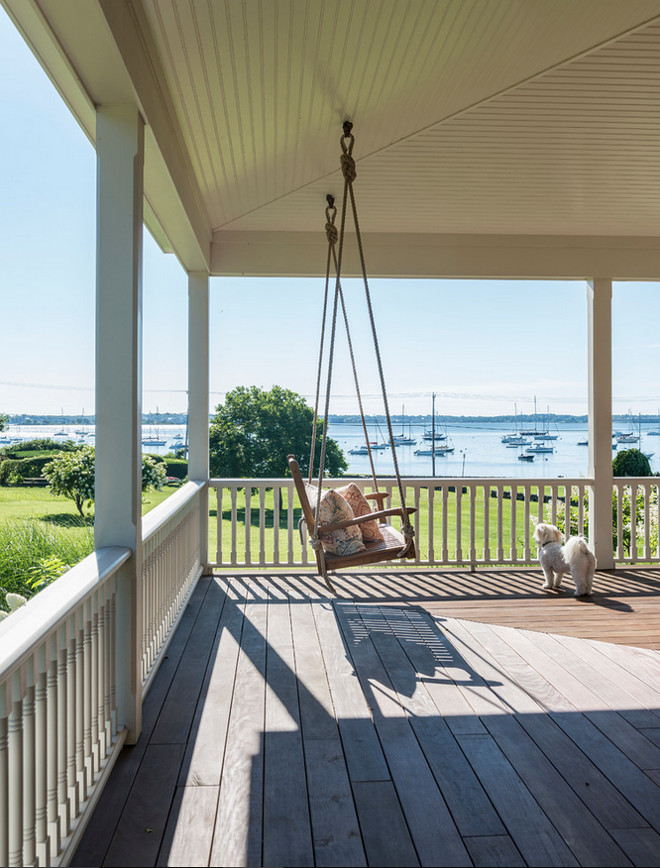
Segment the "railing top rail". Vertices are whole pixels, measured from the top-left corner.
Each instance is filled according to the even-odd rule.
[[[206,483],[202,481],[189,481],[142,518],[142,536],[143,542],[160,529],[175,513],[196,496],[198,492],[204,488]]]
[[[53,584],[41,591],[24,606],[18,609],[0,623],[0,682],[4,679],[34,651],[36,645],[61,624],[81,602],[132,556],[131,549],[120,546],[111,546],[98,549],[62,576]]]
[[[563,477],[541,478],[501,477],[402,477],[402,481],[409,485],[417,484],[425,486],[434,485],[442,486],[447,485],[464,485],[468,486],[493,485],[548,485],[593,485],[594,479],[590,477]],[[209,486],[214,487],[244,487],[248,484],[252,487],[293,484],[293,480],[287,476],[280,478],[214,478],[209,480]],[[324,478],[324,484],[330,486],[341,486],[352,482],[373,485],[371,478],[365,477],[345,476],[347,477]],[[380,482],[396,484],[396,477],[380,476]]]

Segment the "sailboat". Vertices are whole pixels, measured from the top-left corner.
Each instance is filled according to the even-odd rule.
[[[157,425],[156,431],[156,435],[148,437],[142,439],[142,445],[147,446],[162,446],[166,445],[166,441],[160,437],[159,427]],[[157,419],[159,416],[159,408],[158,407],[156,413]]]
[[[520,434],[524,436],[531,436],[537,439],[545,438],[548,434],[547,429],[540,429],[537,422],[538,418],[537,409],[537,399],[534,395],[534,428],[520,431]]]
[[[400,445],[413,445],[416,443],[416,439],[410,435],[410,424],[408,427],[408,432],[407,436],[404,430],[405,424],[405,406],[402,405],[402,414],[401,433],[393,435],[393,439],[395,446]]]
[[[445,443],[438,443],[438,439],[447,439],[446,433],[438,437],[435,430],[435,393],[432,394],[432,428],[424,434],[424,439],[432,442],[431,448],[424,448],[415,450],[414,454],[418,456],[428,456],[432,457],[434,463],[436,457],[445,456],[455,451],[454,447]],[[433,466],[433,475],[435,475],[435,466]]]

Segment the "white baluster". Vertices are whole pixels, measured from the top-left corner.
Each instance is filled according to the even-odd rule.
[[[484,537],[484,544],[483,557],[485,563],[489,563],[491,559],[490,552],[490,512],[491,488],[489,484],[484,484],[484,506],[483,515]]]
[[[236,566],[237,560],[237,490],[235,486],[231,486],[231,564]]]
[[[0,865],[9,865],[9,766],[8,743],[8,722],[10,705],[9,686],[6,680],[0,683]]]
[[[222,565],[223,561],[223,532],[223,522],[222,503],[223,487],[219,485],[216,491],[216,500],[217,504],[216,513],[216,531],[217,535],[216,550],[216,561],[218,565]]]
[[[23,865],[23,700],[25,689],[25,672],[23,668],[11,675],[11,705],[8,724],[9,788],[10,795],[8,824],[9,838],[9,851],[7,865],[11,868]]]
[[[280,485],[273,485],[273,562],[276,566],[280,564],[279,544],[280,528],[281,491]]]

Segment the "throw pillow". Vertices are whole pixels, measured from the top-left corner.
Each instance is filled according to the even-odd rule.
[[[324,551],[338,555],[350,555],[366,550],[359,527],[355,525],[334,531],[321,537]],[[334,523],[356,517],[347,501],[334,489],[322,490],[320,508],[319,521],[321,525]],[[305,483],[308,499],[313,513],[315,513],[317,502],[317,487]]]
[[[360,516],[368,514],[375,510],[370,504],[356,483],[351,483],[344,487],[335,490],[341,494],[351,507],[355,516]],[[384,537],[378,525],[378,521],[375,519],[357,525],[361,532],[363,540],[367,541],[372,541],[377,540],[382,541]]]

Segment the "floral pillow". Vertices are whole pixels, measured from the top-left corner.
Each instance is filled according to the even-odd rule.
[[[337,555],[350,555],[366,550],[359,527],[354,525],[331,532],[322,536],[322,543],[325,551]],[[319,520],[320,524],[331,524],[356,517],[350,505],[335,489],[322,490]],[[316,486],[306,484],[305,486],[309,502],[313,513],[315,513],[317,502],[318,491]]]
[[[360,516],[368,514],[374,511],[374,510],[356,483],[351,483],[344,487],[335,490],[341,494],[351,507],[355,516]],[[363,540],[368,541],[381,540],[385,539],[378,525],[378,521],[375,519],[357,525],[361,532]]]

